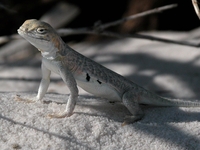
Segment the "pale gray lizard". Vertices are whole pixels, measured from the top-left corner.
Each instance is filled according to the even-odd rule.
[[[24,24],[18,29],[18,33],[38,49],[41,53],[43,57],[42,60],[42,78],[37,95],[36,100],[41,100],[44,96],[48,88],[50,81],[50,75],[52,71],[59,74],[70,90],[70,94],[65,111],[61,114],[50,115],[50,117],[68,117],[72,115],[78,96],[78,90],[77,85],[84,89],[84,90],[97,96],[105,98],[114,101],[121,101],[125,105],[132,115],[125,118],[124,124],[131,123],[141,119],[145,115],[138,104],[147,104],[159,106],[200,106],[200,102],[196,102],[173,99],[165,98],[159,96],[139,86],[131,81],[120,75],[110,70],[88,58],[75,51],[66,44],[63,41],[53,28],[49,24],[33,19],[24,22]]]

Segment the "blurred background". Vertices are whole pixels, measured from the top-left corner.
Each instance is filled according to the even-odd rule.
[[[129,33],[138,31],[157,30],[166,30],[187,31],[195,28],[199,26],[199,21],[194,11],[191,0],[126,0],[111,1],[101,0],[87,0],[83,1],[77,0],[36,0],[32,1],[22,0],[0,0],[0,35],[7,35],[14,34],[20,25],[27,19],[33,19],[31,18],[39,19],[47,13],[53,9],[60,13],[59,18],[54,20],[62,19],[61,15],[62,16],[67,16],[64,11],[59,11],[63,8],[55,9],[58,5],[67,5],[69,4],[74,7],[70,9],[73,11],[76,9],[75,14],[68,22],[58,26],[59,27],[75,28],[93,26],[95,22],[99,21],[99,20],[103,23],[110,22],[121,18],[127,16],[142,12],[150,9],[169,4],[176,3],[178,4],[178,7],[165,11],[161,13],[148,16],[133,20],[110,29],[116,31]],[[82,40],[86,35],[82,36],[73,36],[65,40]],[[49,14],[49,17],[54,17]]]
[[[200,22],[194,10],[191,0],[119,0],[115,1],[95,0],[86,0],[82,1],[78,0],[22,0],[1,0],[0,3],[0,86],[0,91],[37,91],[39,83],[41,79],[41,71],[40,67],[41,63],[41,54],[31,45],[23,39],[17,40],[11,40],[5,36],[17,34],[17,30],[23,23],[26,19],[39,19],[48,22],[55,28],[73,28],[92,27],[96,22],[107,23],[120,19],[124,17],[143,12],[147,10],[174,3],[178,3],[178,7],[158,13],[126,22],[117,26],[106,29],[120,33],[126,33],[143,32],[148,33],[152,32],[152,35],[155,36],[156,31],[163,32],[163,38],[181,40],[192,30],[199,27]],[[134,72],[134,64],[138,68],[147,67],[149,66],[142,62],[148,62],[145,56],[145,61],[141,61],[141,55],[136,56],[136,52],[141,53],[143,44],[139,45],[139,43],[133,40],[125,45],[123,41],[117,41],[117,38],[111,38],[100,36],[83,34],[85,35],[73,35],[62,37],[71,47],[100,63],[129,78],[143,86],[149,85],[158,89],[161,88],[153,82],[154,78],[149,74],[146,78],[140,74],[137,75],[138,71]],[[52,83],[49,91],[64,93],[66,93],[66,87],[59,76],[52,76]],[[164,73],[167,67],[162,65],[160,71],[157,67],[157,63],[155,63],[155,68],[156,72],[161,72],[162,68],[165,68]],[[172,56],[178,55],[183,55],[183,51],[180,53],[172,55],[173,51],[166,50],[166,54],[170,52]],[[143,46],[144,54],[150,55],[147,53],[151,46],[147,46],[147,50]],[[122,71],[126,68],[124,65],[131,66],[129,70]],[[177,68],[168,73],[177,72]],[[104,39],[104,43],[96,43]],[[116,52],[121,54],[117,55],[112,55]],[[138,67],[137,63],[132,60],[138,60]],[[147,45],[152,43],[152,41],[146,43]],[[150,64],[154,60],[149,59]],[[157,50],[153,55],[154,57],[157,53]],[[197,37],[199,32],[195,32]],[[124,56],[127,54],[128,59]],[[171,69],[170,63],[165,64],[169,65]],[[185,57],[189,57],[186,53]],[[122,63],[121,67],[118,66]],[[112,46],[112,52],[110,46]],[[162,46],[162,52],[164,47]],[[111,67],[115,65],[117,67]],[[182,66],[184,69],[185,65]]]

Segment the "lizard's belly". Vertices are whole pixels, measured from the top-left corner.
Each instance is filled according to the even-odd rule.
[[[117,101],[121,101],[121,97],[119,93],[114,89],[108,85],[104,83],[100,83],[95,81],[96,80],[92,81],[90,79],[90,82],[78,80],[76,80],[78,85],[79,86],[86,91],[96,96],[108,99],[109,100]]]

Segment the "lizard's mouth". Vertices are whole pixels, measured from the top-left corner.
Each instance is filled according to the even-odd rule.
[[[17,31],[20,35],[24,35],[24,31],[19,28]]]
[[[27,33],[26,29],[21,26],[17,31],[19,34],[23,36],[24,35],[26,35],[26,31]]]
[[[27,37],[36,38],[32,36],[24,30],[22,28],[21,30],[21,26],[17,31],[19,35],[21,35],[23,37]]]

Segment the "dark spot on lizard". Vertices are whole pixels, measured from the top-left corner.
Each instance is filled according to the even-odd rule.
[[[88,73],[86,75],[86,79],[89,83],[90,80],[90,77]]]
[[[114,105],[115,103],[115,101],[109,101],[110,104]]]
[[[98,80],[96,81],[100,84],[102,84],[102,82]]]

